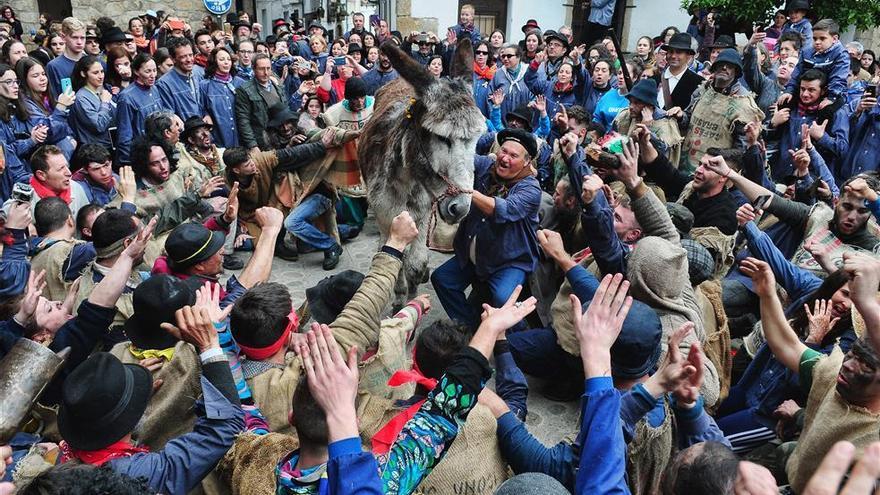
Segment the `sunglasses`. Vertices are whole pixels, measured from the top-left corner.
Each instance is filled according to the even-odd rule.
[[[501,57],[499,58],[504,59],[513,58],[517,56],[514,54],[503,54],[499,56]]]
[[[489,55],[489,51],[479,50],[478,50],[474,52],[476,53],[474,54],[479,55]]]

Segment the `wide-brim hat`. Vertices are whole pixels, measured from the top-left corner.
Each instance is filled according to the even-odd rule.
[[[327,28],[321,24],[321,23],[316,20],[313,20],[309,25],[307,29],[309,31],[313,28],[320,28],[324,36],[327,32]]]
[[[353,298],[363,281],[364,277],[362,273],[352,270],[346,270],[324,279],[314,286],[306,290],[306,296],[310,314],[317,323],[330,324],[335,320],[349,301]]]
[[[612,375],[616,377],[630,379],[640,378],[650,373],[656,367],[661,354],[662,325],[655,311],[645,304],[641,303],[634,303],[625,319],[619,336],[611,348],[611,361]]]
[[[543,34],[545,44],[549,43],[550,40],[556,40],[560,41],[563,45],[566,51],[569,49],[570,45],[568,39],[563,35],[557,32],[552,30],[548,30]]]
[[[73,370],[64,382],[58,418],[59,431],[63,439],[73,448],[79,450],[99,450],[120,440],[133,430],[145,412],[152,392],[152,378],[148,369],[136,364],[124,364],[110,353],[102,352],[92,355]]]
[[[812,10],[809,0],[789,0],[786,2],[785,9],[787,13],[793,10],[804,10],[808,12]]]
[[[234,31],[242,27],[247,27],[249,30],[252,29],[252,23],[247,21],[241,20],[237,20],[233,25],[233,29]]]
[[[533,133],[533,127],[532,123],[534,111],[527,105],[523,105],[513,110],[508,112],[505,117],[505,125],[511,117],[514,117],[524,121],[526,124],[526,130]]]
[[[658,101],[658,89],[657,82],[653,79],[649,78],[638,81],[628,93],[626,96],[629,99],[633,99],[645,104],[657,107]]]
[[[222,248],[225,241],[224,232],[212,231],[200,223],[191,222],[179,225],[172,230],[165,242],[165,249],[172,269],[179,271],[206,260],[215,254]]]
[[[535,19],[528,19],[525,24],[521,27],[521,32],[525,33],[532,29],[536,29],[540,30],[538,23]]]
[[[196,290],[203,284],[203,280],[197,277],[191,277],[185,280],[166,274],[156,274],[141,283],[134,291],[132,295],[133,314],[125,321],[124,330],[126,335],[133,345],[141,349],[163,349],[175,346],[177,342],[176,338],[160,327],[164,323],[176,323],[175,314],[177,310],[195,303],[196,299]]]
[[[736,46],[735,40],[729,35],[720,35],[710,44],[705,46],[710,49],[725,48],[735,48]]]
[[[192,132],[199,128],[206,127],[210,130],[214,127],[205,121],[201,118],[194,116],[188,118],[184,124],[184,129],[182,133],[182,138],[187,139],[192,133]]]
[[[267,123],[267,128],[278,128],[286,122],[293,120],[298,120],[299,116],[299,113],[292,111],[287,105],[281,104],[277,104],[269,109],[269,120]]]
[[[356,43],[353,43],[348,45],[347,54],[351,55],[355,53],[360,53],[363,57],[363,51],[362,46]]]
[[[726,48],[720,52],[710,68],[710,71],[714,72],[719,64],[723,63],[727,63],[735,66],[741,75],[743,71],[742,59],[736,49],[730,48]]]
[[[125,33],[118,27],[114,26],[108,29],[102,36],[101,41],[104,44],[115,42],[123,42],[127,40]]]
[[[685,51],[693,55],[696,53],[693,47],[692,42],[693,38],[687,33],[677,33],[670,39],[669,43],[662,45],[661,50],[668,51],[671,49]]]

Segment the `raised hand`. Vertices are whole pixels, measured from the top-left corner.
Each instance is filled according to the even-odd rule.
[[[137,189],[136,177],[131,166],[124,166],[119,169],[119,179],[116,184],[116,188],[123,202],[127,202],[131,203],[135,200]]]
[[[814,302],[813,312],[811,311],[808,304],[804,304],[804,308],[806,312],[809,322],[809,328],[808,335],[805,341],[807,343],[820,344],[825,337],[840,319],[840,317],[832,318],[832,311],[833,305],[830,300],[818,299]]]
[[[620,167],[616,169],[612,170],[612,174],[626,186],[629,191],[633,190],[640,184],[642,180],[638,173],[639,144],[629,139],[624,145],[622,154],[618,153],[616,155],[620,162]]]
[[[584,203],[588,204],[592,203],[599,191],[603,190],[604,184],[601,178],[596,174],[592,174],[584,177],[582,185],[582,193],[581,197]],[[610,202],[611,198],[607,198]]]
[[[35,312],[42,293],[46,286],[45,278],[46,274],[45,270],[41,270],[37,273],[31,268],[29,274],[24,296],[19,306],[19,310],[14,317],[15,321],[24,326],[29,323]]]
[[[859,177],[852,181],[844,187],[845,191],[861,198],[872,202],[878,200],[878,193],[868,185],[867,181],[863,178]]]
[[[626,295],[629,288],[629,282],[623,279],[623,274],[606,275],[601,282],[586,312],[582,313],[581,301],[573,293],[570,297],[572,315],[576,332],[579,342],[586,377],[610,376],[610,349],[620,333],[624,321],[632,304],[632,297]]]
[[[334,146],[334,142],[336,134],[333,129],[327,129],[322,132],[321,141],[323,145],[326,149],[333,148]],[[305,136],[302,137],[305,138]]]
[[[280,229],[284,219],[283,213],[279,210],[273,207],[266,206],[257,209],[255,212],[255,221],[261,228],[263,230],[270,228]]]
[[[393,218],[387,244],[398,251],[402,251],[418,236],[419,232],[414,220],[408,211],[404,211]]]
[[[32,127],[30,134],[31,140],[38,144],[43,143],[48,136],[48,132],[49,128],[45,125],[40,124]]]
[[[489,95],[489,99],[492,104],[497,107],[501,105],[505,99],[505,95],[503,90],[499,88],[494,91]]]
[[[196,291],[196,301],[194,305],[194,309],[205,309],[213,324],[218,324],[224,322],[231,312],[233,308],[232,304],[228,305],[225,309],[220,309],[221,295],[221,285],[218,283],[207,282]]]
[[[557,232],[550,230],[543,229],[536,232],[537,239],[545,254],[549,257],[555,260],[565,258],[569,258],[569,254],[565,250],[561,235]]]
[[[826,129],[829,122],[826,118],[820,125],[818,122],[814,122],[809,126],[809,130],[808,135],[814,140],[818,140],[822,138],[826,133]],[[809,146],[812,147],[812,145]]]
[[[775,128],[780,126],[784,124],[790,120],[790,116],[791,110],[787,108],[783,108],[776,111],[771,118],[771,126]],[[787,96],[786,94],[782,96]]]
[[[239,203],[238,193],[239,189],[239,183],[235,181],[229,193],[226,206],[223,217],[226,222],[231,225],[238,219]]]
[[[199,191],[199,196],[202,198],[208,198],[214,193],[221,190],[225,185],[225,178],[221,176],[214,176],[207,180],[202,186]]]
[[[219,338],[209,313],[208,309],[191,306],[185,306],[175,312],[176,324],[168,323],[162,323],[160,327],[178,339],[191,344],[201,353],[213,348],[220,348]]]
[[[849,495],[873,494],[876,480],[880,475],[880,442],[873,442],[865,448],[861,458],[850,471],[850,466],[856,451],[855,447],[850,442],[842,441],[835,444],[827,454],[802,493],[802,495],[835,495],[839,493]],[[840,490],[841,483],[848,472],[849,476],[845,486]]]
[[[739,461],[737,471],[737,476],[734,483],[734,495],[778,495],[779,491],[774,477],[768,469],[760,465],[746,461]]]
[[[765,262],[752,257],[748,257],[741,262],[740,267],[741,271],[752,279],[755,293],[760,297],[768,297],[775,294],[776,288],[776,284],[775,277],[769,265]]]
[[[779,97],[776,102],[777,108],[782,106],[786,104],[791,100],[792,96],[793,95],[786,93],[782,93]]]
[[[22,230],[26,229],[31,225],[32,221],[31,204],[27,202],[16,201],[9,205],[9,212],[6,221],[6,228]]]
[[[745,203],[737,209],[736,214],[737,222],[740,227],[744,227],[747,223],[755,221],[759,213],[755,211],[754,207],[750,203]]]
[[[517,285],[504,305],[500,308],[494,308],[486,304],[482,305],[483,311],[481,315],[482,322],[480,328],[488,328],[497,334],[507,330],[518,323],[535,309],[537,301],[535,297],[531,297],[524,301],[517,302],[517,299],[522,289],[522,285]]]
[[[567,112],[565,107],[562,103],[557,105],[558,112],[554,115],[553,122],[556,127],[562,132],[567,131],[569,126]]]
[[[689,378],[697,373],[697,369],[687,359],[683,357],[679,347],[684,338],[693,330],[694,324],[689,322],[676,329],[669,337],[666,355],[660,364],[656,373],[651,376],[645,385],[651,395],[658,398],[667,393],[678,391],[684,398],[684,403],[689,404],[695,402],[699,395],[699,384],[696,388],[696,396],[692,397],[691,388],[687,382]],[[696,347],[697,354],[699,350],[698,343]],[[694,346],[690,352],[694,352]]]
[[[851,251],[843,253],[843,268],[850,276],[851,299],[857,304],[857,307],[861,312],[864,305],[872,304],[876,304],[876,297],[880,280],[880,261],[879,261],[868,255]]]
[[[760,137],[761,129],[761,123],[756,121],[757,122],[750,122],[745,126],[744,130],[746,138],[747,144],[750,147],[758,143]]]
[[[723,157],[719,156],[715,156],[713,157],[709,157],[707,161],[706,167],[710,170],[723,177],[728,177],[732,170],[726,162]]]
[[[146,226],[137,234],[129,245],[125,248],[121,254],[134,262],[143,259],[144,254],[149,240],[151,239],[159,218],[154,216]]]

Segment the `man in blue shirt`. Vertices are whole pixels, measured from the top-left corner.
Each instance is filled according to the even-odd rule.
[[[474,160],[475,170],[474,189],[469,214],[461,221],[454,243],[455,256],[433,272],[431,281],[446,312],[452,319],[476,328],[480,320],[480,310],[468,302],[464,291],[474,283],[487,284],[490,294],[488,303],[495,307],[502,306],[516,286],[525,284],[527,275],[536,267],[539,253],[535,232],[538,222],[537,214],[541,200],[541,190],[538,181],[532,174],[530,165],[537,153],[537,145],[534,135],[523,129],[507,129],[497,135],[501,147],[495,162],[484,156],[476,156]]]
[[[212,123],[201,102],[199,86],[204,74],[203,69],[194,64],[193,48],[191,42],[185,38],[170,38],[167,47],[174,60],[174,68],[159,79],[155,86],[164,107],[169,108],[183,120],[193,116],[204,118],[207,122]]]
[[[85,45],[86,27],[84,23],[75,17],[66,17],[62,23],[62,33],[65,43],[65,48],[63,53],[48,63],[46,70],[50,85],[50,91],[55,99],[62,91],[61,84],[61,80],[65,78],[71,78],[74,66],[79,59],[83,56],[83,52]]]

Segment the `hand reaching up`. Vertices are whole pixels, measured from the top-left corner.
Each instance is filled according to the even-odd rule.
[[[624,321],[632,304],[632,297],[628,296],[629,282],[623,279],[623,275],[617,274],[613,276],[607,274],[602,280],[586,312],[582,313],[581,301],[573,293],[570,297],[572,315],[576,332],[579,342],[586,377],[610,376],[610,349],[620,333]]]

